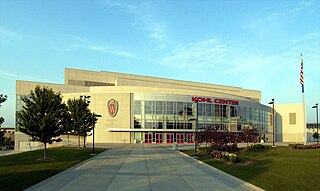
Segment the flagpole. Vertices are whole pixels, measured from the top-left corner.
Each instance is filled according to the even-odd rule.
[[[307,145],[307,137],[306,122],[306,114],[305,107],[306,109],[305,105],[304,92],[302,94],[302,101],[303,105],[302,103],[303,111],[303,118],[304,132],[305,136],[304,145]]]
[[[302,101],[303,113],[303,117],[304,133],[304,145],[307,145],[307,138],[306,121],[306,113],[305,109],[306,109],[305,105],[304,90],[304,78],[303,63],[302,52],[301,55],[301,61],[300,78],[300,82],[302,86]]]

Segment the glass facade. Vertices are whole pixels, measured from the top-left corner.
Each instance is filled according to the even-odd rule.
[[[272,124],[270,118],[272,115],[270,108],[254,101],[243,101],[239,100],[239,105],[213,103],[215,102],[202,102],[196,103],[192,101],[192,96],[186,95],[172,95],[150,94],[134,94],[134,101],[133,105],[134,109],[134,129],[150,129],[150,131],[135,133],[134,138],[137,141],[142,141],[148,143],[163,143],[161,142],[171,143],[175,142],[182,143],[193,143],[193,132],[197,129],[199,131],[207,129],[209,127],[215,127],[221,129],[221,130],[226,129],[233,132],[240,131],[244,128],[257,128],[260,133],[259,139],[263,139],[267,141],[272,139],[272,135],[268,136],[269,133],[272,133]],[[198,120],[198,126],[196,127],[196,117]]]

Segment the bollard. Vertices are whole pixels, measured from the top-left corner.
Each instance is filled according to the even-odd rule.
[[[178,145],[179,144],[175,143],[173,145],[173,150],[176,150],[174,151],[178,150]]]

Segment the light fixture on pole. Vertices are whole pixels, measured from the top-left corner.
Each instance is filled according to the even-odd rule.
[[[80,97],[81,101],[83,98],[85,105],[84,103],[84,108],[83,109],[87,108],[89,106],[90,102],[90,100],[88,100],[92,97],[91,96],[81,95]],[[86,146],[86,144],[84,143],[86,143],[85,139],[86,141],[86,137],[84,134],[83,139],[84,137],[83,143],[85,148]],[[86,105],[87,103],[88,105]]]
[[[197,134],[198,122],[198,100],[195,100],[194,104],[195,102],[196,104],[196,118],[192,118],[187,120],[190,121],[195,121],[195,132],[194,136],[195,134],[194,139],[194,156],[198,155],[197,154],[197,140],[198,142],[197,138]]]
[[[273,147],[275,147],[275,121],[274,106],[274,100],[273,98],[271,102],[268,103],[273,105],[272,109],[273,108],[272,112],[273,116],[272,120],[273,132]]]
[[[197,154],[197,147],[198,141],[197,137],[198,125],[198,100],[195,101],[196,105],[196,112],[195,127],[195,145],[194,143],[195,149],[194,147],[195,151],[194,150],[195,153],[195,157]]]
[[[318,139],[317,140],[317,144],[319,144],[319,135],[318,128],[319,130],[318,117],[318,103],[313,106],[311,107],[316,109],[316,121],[317,133]]]
[[[85,100],[84,101],[84,102],[90,104],[89,98],[90,100],[91,96],[89,96],[83,95],[85,96],[81,95],[80,98]]]
[[[94,140],[94,136],[95,122],[95,118],[97,117],[101,117],[103,116],[93,113],[92,116],[93,130],[93,134],[92,132],[93,138],[93,150],[92,155],[95,155],[94,145],[95,146]]]

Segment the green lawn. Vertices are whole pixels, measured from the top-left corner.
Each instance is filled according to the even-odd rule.
[[[295,150],[287,147],[278,147],[272,150],[257,152],[241,152],[242,158],[255,162],[251,165],[244,165],[230,164],[213,159],[209,159],[204,157],[199,157],[200,160],[225,172],[255,185],[269,191],[294,190],[318,190],[320,187],[320,149]],[[193,151],[186,151],[186,154],[193,155]]]
[[[92,157],[92,148],[87,148],[79,150],[75,148],[67,147],[61,147],[57,148],[53,148],[47,149],[47,161],[38,160],[43,157],[43,150],[39,150],[26,152],[7,156],[0,156],[0,190],[22,190],[27,188],[64,170],[80,162]],[[102,152],[106,149],[96,148],[94,152],[98,153]]]

